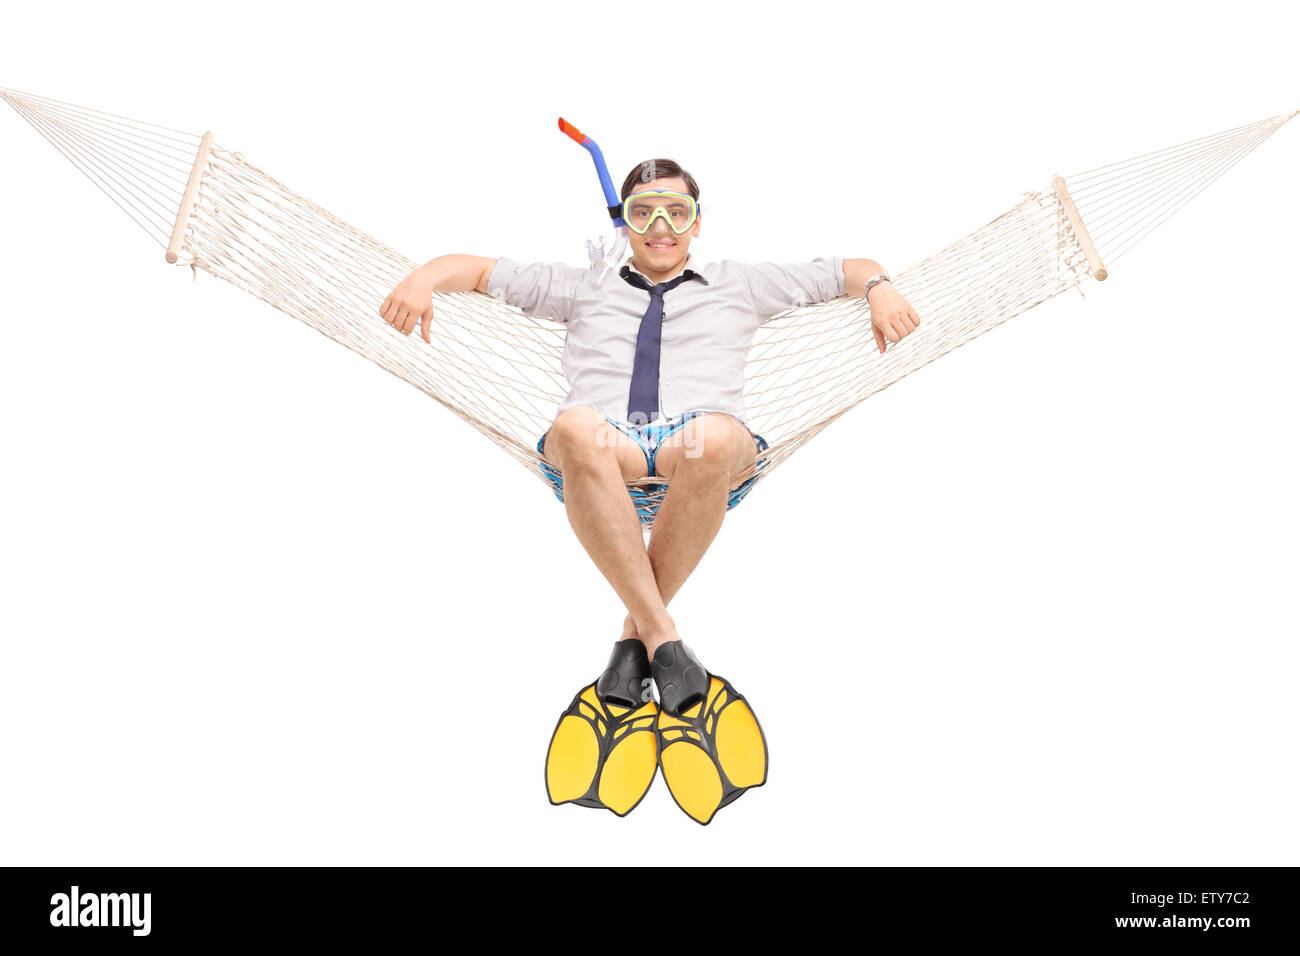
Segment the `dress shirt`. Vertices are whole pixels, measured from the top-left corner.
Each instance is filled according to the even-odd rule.
[[[689,411],[726,412],[745,422],[743,393],[745,360],[759,326],[787,310],[844,296],[843,257],[829,257],[798,264],[751,263],[729,260],[701,265],[692,252],[683,265],[700,276],[665,293],[660,355],[659,420],[668,420]],[[556,263],[525,263],[500,257],[488,278],[488,292],[531,316],[548,318],[567,326],[561,369],[571,389],[556,414],[576,406],[590,406],[619,421],[625,421],[638,331],[649,301],[648,293],[629,284],[614,271],[598,286],[593,270]],[[625,261],[638,274],[631,255]]]

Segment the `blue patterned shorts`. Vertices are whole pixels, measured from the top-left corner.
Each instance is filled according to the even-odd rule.
[[[643,451],[647,461],[647,475],[655,476],[655,461],[659,448],[668,437],[681,430],[688,421],[707,412],[687,412],[666,422],[638,426],[606,417],[606,422],[637,442]],[[646,488],[627,486],[643,525],[652,521],[657,511],[658,503],[647,496],[647,490],[661,493],[667,486],[665,482]],[[549,479],[558,500],[564,502],[562,474],[548,462],[542,459],[540,466]],[[758,477],[757,473],[729,493],[727,510],[734,508],[747,494]],[[754,435],[758,452],[768,450],[768,444],[762,436]],[[539,453],[543,453],[547,431],[540,438],[536,447]],[[759,473],[768,463],[763,460],[758,466]]]

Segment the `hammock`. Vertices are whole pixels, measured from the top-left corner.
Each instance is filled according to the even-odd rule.
[[[166,261],[206,272],[246,290],[409,382],[491,439],[551,488],[534,447],[569,389],[560,369],[565,327],[481,293],[435,293],[431,345],[399,333],[376,315],[379,302],[418,264],[337,218],[234,153],[214,145],[211,132],[200,136],[2,88],[0,95],[166,250]],[[1093,277],[1100,280],[1119,257],[1293,117],[1297,111],[1054,180],[984,226],[894,276],[893,284],[924,319],[918,329],[881,355],[876,349],[865,299],[850,297],[791,310],[760,326],[747,360],[745,396],[749,425],[770,444],[740,479],[758,483],[810,439],[866,398],[993,327]],[[648,475],[629,484],[646,492],[642,528],[649,531],[668,482]]]

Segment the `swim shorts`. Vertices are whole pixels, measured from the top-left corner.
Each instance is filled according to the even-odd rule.
[[[606,422],[637,442],[643,451],[647,461],[647,475],[655,476],[655,461],[659,448],[666,439],[683,428],[688,421],[707,412],[698,411],[686,413],[670,420],[639,426],[606,417]],[[658,507],[657,502],[648,497],[647,492],[661,492],[667,487],[667,483],[657,483],[646,488],[628,485],[628,489],[643,525],[652,522]],[[563,479],[559,471],[547,461],[541,460],[541,468],[550,481],[557,499],[563,503]],[[747,494],[758,477],[757,473],[729,493],[727,510],[734,508]],[[768,444],[762,436],[753,434],[758,452],[768,450]],[[541,454],[549,430],[539,438],[536,448]],[[760,473],[768,464],[762,460],[757,467]]]

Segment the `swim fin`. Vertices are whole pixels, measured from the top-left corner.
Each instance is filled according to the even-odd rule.
[[[546,775],[548,797],[553,806],[571,802],[586,807],[609,809],[621,818],[631,812],[648,791],[657,770],[657,740],[653,725],[658,709],[651,692],[650,665],[644,644],[637,638],[616,642],[607,667],[597,680],[580,690],[558,721],[548,749]]]
[[[768,759],[765,737],[745,698],[724,678],[708,673],[688,647],[678,640],[658,646],[650,668],[659,694],[660,709],[656,725],[660,766],[672,796],[680,808],[699,823],[707,825],[719,810],[735,800],[748,789],[766,783]]]

